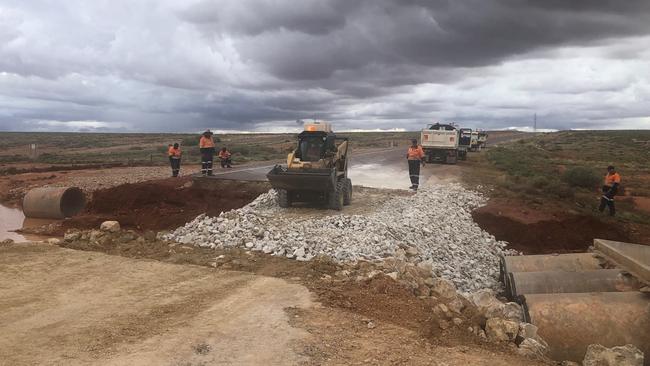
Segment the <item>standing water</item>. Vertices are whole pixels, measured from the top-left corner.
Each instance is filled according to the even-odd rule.
[[[0,204],[0,241],[7,239],[11,239],[17,242],[23,242],[33,240],[42,240],[43,238],[36,235],[29,235],[27,234],[23,235],[14,231],[23,228],[40,226],[54,222],[57,220],[39,219],[26,219],[21,209],[17,208],[8,207]]]
[[[369,164],[364,164],[362,165],[355,165],[348,173],[349,178],[352,180],[353,185],[357,185],[375,188],[400,189],[408,189],[410,183],[408,170],[405,166],[391,165]]]

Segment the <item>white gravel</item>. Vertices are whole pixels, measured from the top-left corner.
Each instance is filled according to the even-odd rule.
[[[470,292],[485,288],[498,288],[499,257],[507,243],[495,240],[493,236],[483,230],[472,220],[471,211],[485,203],[487,199],[479,193],[465,189],[460,184],[447,184],[429,188],[421,188],[416,195],[408,196],[392,196],[387,192],[387,201],[376,210],[366,215],[337,214],[314,218],[285,218],[276,202],[276,195],[273,190],[261,195],[253,202],[243,208],[223,213],[218,217],[199,216],[191,222],[165,235],[165,239],[212,248],[238,247],[301,260],[309,260],[319,255],[325,255],[340,263],[347,263],[362,260],[374,261],[389,257],[402,257],[416,263],[423,262],[432,264],[434,275],[451,280],[461,292]]]

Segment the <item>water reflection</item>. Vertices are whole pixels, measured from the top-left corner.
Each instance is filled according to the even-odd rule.
[[[58,220],[26,218],[20,208],[8,207],[0,204],[0,241],[7,239],[11,239],[17,242],[33,241],[38,240],[43,240],[44,238],[37,235],[15,233],[14,230],[28,228],[34,228],[49,224],[57,221]]]
[[[376,188],[399,189],[407,189],[410,187],[410,183],[408,171],[406,164],[402,168],[395,165],[365,164],[352,166],[348,172],[348,176],[352,181],[353,185],[359,185]]]
[[[2,205],[0,205],[0,240],[11,239],[18,242],[25,241],[27,240],[23,235],[16,233],[12,231],[23,227],[23,222],[25,221],[25,217],[21,209],[17,208],[13,208]]]

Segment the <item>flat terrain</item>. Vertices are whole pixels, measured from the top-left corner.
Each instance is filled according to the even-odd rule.
[[[0,246],[0,274],[4,280],[0,288],[0,322],[4,328],[0,336],[0,365],[56,364],[77,365],[93,364],[108,365],[251,365],[255,364],[286,365],[412,364],[417,365],[543,365],[514,355],[509,351],[454,332],[442,332],[430,324],[430,306],[394,284],[378,281],[356,285],[336,285],[319,278],[337,268],[270,257],[267,262],[244,254],[228,253],[228,266],[236,266],[239,271],[189,264],[213,260],[216,252],[196,249],[196,253],[169,255],[169,249],[157,248],[168,256],[157,260],[135,259],[40,244]],[[377,325],[371,329],[367,326],[369,319]],[[183,264],[164,263],[176,260]]]
[[[442,330],[432,309],[440,300],[419,296],[386,276],[361,280],[340,280],[336,273],[361,270],[321,261],[304,262],[239,250],[216,250],[151,241],[93,246],[30,244],[0,244],[0,365],[77,364],[209,365],[213,364],[328,365],[544,365],[516,355],[512,347],[485,342],[467,331],[465,325],[479,321],[470,314],[462,314],[463,325]],[[636,158],[645,151],[628,149],[617,134],[588,133],[566,145],[563,133],[536,136],[506,133],[490,141],[504,144],[473,154],[457,165],[426,165],[422,171],[422,185],[432,187],[442,183],[459,182],[492,197],[487,205],[474,212],[474,220],[499,239],[508,240],[512,248],[528,253],[584,251],[594,237],[642,242],[648,226],[643,211],[648,166]],[[60,236],[69,228],[96,228],[102,220],[118,219],[124,227],[146,236],[176,228],[204,211],[213,215],[244,205],[269,188],[263,183],[243,183],[233,180],[206,185],[192,184],[189,175],[196,171],[196,164],[186,164],[183,178],[171,179],[163,156],[161,163],[141,161],[60,161],[54,162],[6,158],[0,178],[0,201],[9,207],[19,207],[22,196],[29,188],[46,185],[79,185],[89,194],[90,202],[84,214],[67,221],[42,223],[27,231],[46,236]],[[372,134],[358,136],[360,143],[353,158],[350,174],[356,186],[353,205],[345,208],[344,214],[368,214],[388,198],[411,194],[403,154],[408,134],[383,135],[374,142]],[[572,186],[563,176],[563,172],[577,166],[587,166],[599,180],[601,164],[615,163],[623,175],[628,194],[621,198],[620,217],[610,219],[592,211],[599,187]],[[271,155],[240,162],[228,175],[243,171],[258,175],[283,158],[282,146],[290,135],[232,136],[240,144],[259,141],[279,149],[278,157]],[[610,144],[624,147],[616,163],[607,156],[582,154],[585,145],[592,149]],[[332,215],[330,211],[309,205],[292,209],[285,217]],[[138,146],[144,137],[109,136],[114,146]],[[85,146],[48,152],[54,156],[82,156]],[[42,137],[41,145],[53,140],[63,147],[72,141],[57,134]],[[17,140],[7,152],[16,155],[28,139]],[[103,155],[115,147],[97,147]],[[539,146],[546,151],[539,156],[532,154]],[[2,215],[14,215],[15,211],[3,210]]]

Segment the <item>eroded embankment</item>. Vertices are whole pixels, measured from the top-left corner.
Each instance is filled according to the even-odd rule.
[[[82,214],[64,222],[63,229],[74,228],[97,228],[104,220],[118,220],[123,228],[142,230],[163,230],[178,227],[193,219],[200,214],[217,215],[221,212],[239,208],[251,202],[259,195],[269,189],[265,183],[250,182],[220,181],[210,188],[193,185],[189,178],[175,179],[171,178],[132,184],[126,184],[102,190],[95,191],[86,209]]]
[[[473,220],[484,230],[495,236],[497,240],[507,241],[510,248],[528,254],[562,253],[573,252],[584,252],[592,244],[594,238],[599,238],[620,241],[630,241],[629,236],[622,227],[612,223],[604,222],[594,217],[575,215],[549,220],[544,220],[531,223],[525,223],[505,215],[501,215],[484,210],[477,210],[472,213]]]

